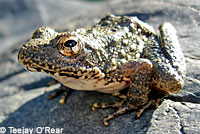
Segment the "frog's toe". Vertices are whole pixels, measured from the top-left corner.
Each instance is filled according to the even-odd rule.
[[[117,102],[113,104],[101,103],[94,103],[92,107],[92,109],[93,111],[97,109],[101,109],[114,108],[118,108],[122,107],[122,106],[124,102],[124,100]]]
[[[120,101],[113,104],[101,103],[94,103],[92,107],[92,109],[93,111],[97,109],[102,109],[113,108],[117,108],[118,110],[112,114],[107,116],[107,117],[103,119],[103,123],[106,127],[107,126],[109,125],[108,121],[116,117],[125,113],[129,110],[131,109],[127,106],[125,107],[123,107],[123,105],[125,101],[123,100]]]
[[[113,114],[109,115],[105,118],[103,119],[103,123],[106,127],[107,126],[109,125],[108,121],[112,119],[125,113],[130,110],[131,110],[131,108],[127,106],[128,107],[124,107],[119,109],[115,112]]]
[[[66,88],[65,86],[61,85],[59,89],[49,95],[48,98],[49,100],[59,97],[61,95],[62,95],[61,99],[59,101],[60,104],[64,104],[66,101],[67,97],[71,94],[72,90],[73,89]]]
[[[103,109],[111,107],[111,105],[104,103],[98,104],[100,103],[94,103],[92,107],[92,110],[95,111],[97,109]]]
[[[65,92],[67,91],[63,92],[63,94],[60,100],[59,101],[60,104],[64,104],[65,103],[68,96],[69,96],[69,92]]]

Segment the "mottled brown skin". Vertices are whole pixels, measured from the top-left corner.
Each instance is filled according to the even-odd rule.
[[[138,110],[135,117],[139,118],[143,111],[151,106],[158,106],[161,100],[170,93],[176,93],[182,89],[184,83],[183,79],[185,75],[185,60],[176,35],[176,31],[170,23],[164,23],[159,27],[160,35],[156,35],[153,28],[147,24],[139,20],[135,17],[119,16],[109,15],[101,19],[101,21],[92,27],[83,29],[77,29],[71,32],[57,33],[53,29],[46,27],[40,28],[34,32],[31,40],[25,43],[19,52],[18,57],[20,63],[27,69],[31,71],[47,73],[65,86],[78,90],[84,90],[97,91],[107,93],[111,93],[122,100],[111,105],[103,103],[101,104],[95,103],[92,108],[94,110],[98,108],[119,108],[116,112],[103,119],[104,125],[108,125],[108,120],[109,120],[119,115],[131,110]],[[61,99],[60,103],[63,103],[69,94],[65,93],[65,97]],[[58,95],[54,94],[52,98]]]

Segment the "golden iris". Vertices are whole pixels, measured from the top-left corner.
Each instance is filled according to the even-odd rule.
[[[63,36],[65,37],[61,37],[58,41],[57,46],[58,44],[58,49],[61,54],[68,57],[72,57],[78,55],[81,49],[81,45],[80,42],[77,37],[73,36]]]

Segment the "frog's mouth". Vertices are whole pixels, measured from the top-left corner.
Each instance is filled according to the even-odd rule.
[[[53,77],[64,77],[68,78],[83,79],[101,79],[105,77],[105,75],[98,67],[88,68],[82,67],[76,68],[72,66],[64,67],[65,68],[50,69],[49,67],[45,67],[38,65],[27,63],[29,64],[21,63],[24,67],[26,69],[29,71],[34,72],[42,72],[52,76]]]
[[[40,68],[36,68],[24,66],[25,69],[32,72],[41,72],[41,69]]]

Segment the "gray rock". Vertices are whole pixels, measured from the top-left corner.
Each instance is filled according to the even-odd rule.
[[[159,107],[157,110],[155,110],[151,120],[151,124],[152,124],[149,128],[147,133],[157,134],[158,133],[165,133],[182,134],[180,133],[196,134],[200,132],[200,104],[191,103],[187,102],[174,102],[170,100],[165,100]]]
[[[48,1],[49,0],[42,1],[32,0],[28,1],[22,0],[2,0],[0,3],[0,39],[1,43],[0,58],[0,125],[7,128],[11,126],[18,128],[26,127],[27,128],[47,127],[56,128],[63,128],[63,133],[114,133],[118,134],[123,133],[156,133],[177,133],[192,134],[200,133],[200,58],[199,47],[200,3],[198,0],[187,0],[183,1],[179,0],[156,0],[152,1],[144,0],[118,0],[98,2],[72,1],[59,0],[59,4],[56,0]],[[156,110],[152,109],[145,112],[139,120],[134,119],[135,112],[128,113],[112,120],[109,127],[105,127],[101,121],[105,116],[114,111],[113,109],[91,111],[92,104],[96,102],[112,102],[117,99],[110,95],[101,93],[94,92],[74,91],[69,97],[65,105],[60,105],[58,102],[59,98],[49,101],[47,98],[48,94],[59,87],[59,84],[47,88],[45,84],[53,79],[41,73],[31,73],[23,69],[17,60],[17,53],[22,43],[26,41],[27,36],[31,36],[33,30],[40,26],[45,25],[51,26],[59,31],[70,30],[81,27],[90,26],[94,24],[100,18],[108,13],[112,13],[118,15],[136,16],[142,20],[157,28],[162,22],[166,21],[171,23],[176,27],[182,48],[186,57],[187,67],[187,74],[184,88],[177,94],[172,94],[164,100],[160,106]]]

